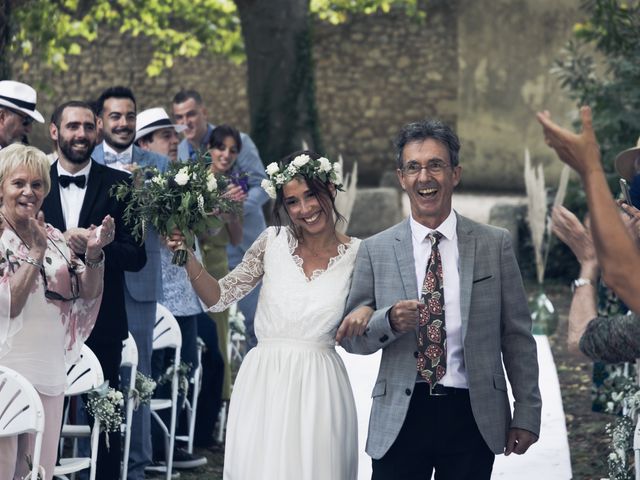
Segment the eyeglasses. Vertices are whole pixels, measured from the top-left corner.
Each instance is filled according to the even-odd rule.
[[[404,167],[400,168],[404,175],[409,176],[415,176],[419,175],[422,170],[426,169],[428,173],[435,175],[442,173],[446,168],[451,167],[448,163],[438,160],[432,160],[427,163],[427,165],[422,165],[415,161],[408,162]]]
[[[41,267],[40,272],[43,280],[45,291],[45,298],[50,300],[61,301],[74,301],[79,298],[79,281],[77,273],[73,267],[68,267],[70,277],[71,285],[71,298],[67,298],[57,292],[49,290],[48,283],[44,267]]]
[[[8,110],[12,113],[18,116],[22,119],[22,126],[26,127],[30,125],[34,122],[34,120],[31,116],[23,114],[24,113],[9,108],[6,110]]]

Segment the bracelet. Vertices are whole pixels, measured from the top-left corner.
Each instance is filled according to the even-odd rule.
[[[199,273],[192,279],[190,277],[190,281],[192,282],[195,282],[197,280],[201,277],[205,270],[203,265],[201,265],[201,269]]]
[[[34,266],[39,269],[42,269],[43,265],[43,263],[29,256],[26,256],[23,260],[25,261],[24,262],[33,266]]]
[[[95,260],[91,260],[85,255],[85,264],[88,268],[93,269],[97,269],[103,267],[105,262],[105,255],[103,250],[101,250],[99,259]]]

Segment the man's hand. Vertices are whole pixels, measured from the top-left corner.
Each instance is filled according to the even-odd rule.
[[[398,302],[390,309],[389,317],[391,326],[394,331],[400,333],[404,333],[415,329],[418,324],[418,305],[422,303],[418,300],[403,300]]]
[[[524,454],[533,443],[537,442],[538,436],[528,430],[516,428],[510,428],[508,435],[507,444],[505,450],[505,457],[513,453],[520,455]]]
[[[575,170],[582,176],[590,171],[597,170],[602,171],[602,167],[599,148],[592,125],[591,107],[585,106],[580,109],[580,113],[582,122],[582,133],[576,134],[561,127],[552,121],[550,113],[546,111],[537,114],[537,119],[542,126],[546,144],[555,150],[561,160]]]
[[[86,250],[91,230],[85,228],[76,228],[72,228],[63,233],[67,243],[74,252],[79,255],[84,254]]]

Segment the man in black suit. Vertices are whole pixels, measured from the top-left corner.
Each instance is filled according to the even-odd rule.
[[[86,344],[95,352],[102,366],[105,380],[113,387],[119,388],[119,371],[121,359],[122,341],[129,336],[123,291],[124,271],[139,271],[146,263],[145,248],[133,239],[130,229],[123,222],[124,204],[110,195],[110,190],[115,183],[130,182],[130,174],[98,164],[90,158],[97,139],[95,114],[87,103],[72,100],[57,107],[52,118],[50,132],[58,147],[59,158],[51,167],[51,189],[42,206],[46,221],[62,231],[72,249],[79,255],[85,251],[89,226],[100,224],[105,215],[109,214],[114,218],[116,226],[114,242],[104,248],[105,256],[104,290],[100,309],[95,326]],[[120,432],[109,434],[110,449],[106,449],[105,438],[101,435],[97,467],[97,479],[111,480],[119,478],[121,450]]]

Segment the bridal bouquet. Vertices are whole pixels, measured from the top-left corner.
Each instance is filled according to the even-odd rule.
[[[237,203],[223,197],[226,181],[221,177],[216,177],[205,164],[201,158],[194,162],[184,163],[171,163],[166,172],[162,173],[155,168],[139,169],[132,172],[133,180],[131,184],[122,183],[114,186],[114,194],[117,199],[127,202],[123,217],[125,222],[131,227],[135,238],[140,241],[144,239],[149,224],[163,237],[169,236],[176,228],[184,234],[187,248],[194,248],[195,236],[218,226],[222,223],[216,216],[221,213],[235,213],[238,207]],[[177,250],[171,262],[177,265],[185,265],[187,258],[187,250]]]

